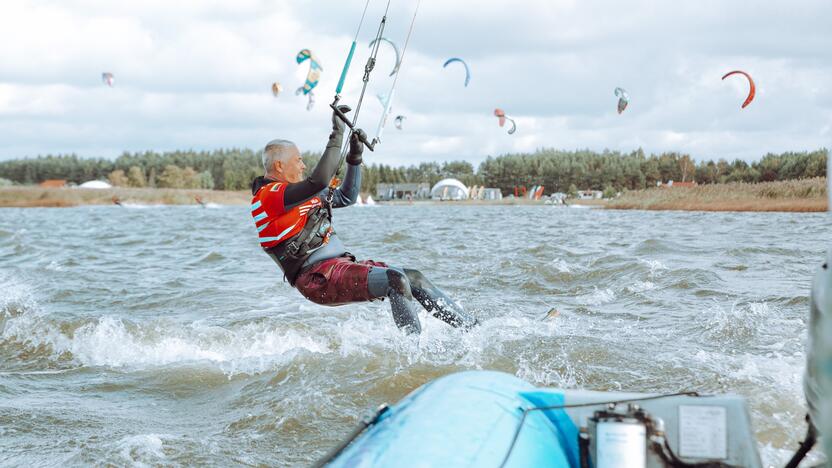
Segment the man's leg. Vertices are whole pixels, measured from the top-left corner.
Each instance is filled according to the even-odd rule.
[[[373,266],[368,275],[368,288],[371,295],[375,298],[388,297],[391,305],[393,317],[397,326],[409,334],[413,333],[417,334],[421,332],[421,327],[418,316],[411,303],[413,297],[407,276],[397,269]]]
[[[460,327],[469,329],[478,324],[478,321],[472,316],[467,313],[454,301],[425,277],[419,270],[403,269],[404,272],[408,278],[413,297],[422,304],[425,309],[435,317],[455,327]]]

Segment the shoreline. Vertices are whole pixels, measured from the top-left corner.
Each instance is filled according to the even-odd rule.
[[[504,198],[500,200],[470,200],[448,201],[422,200],[407,201],[403,200],[377,201],[379,205],[403,206],[417,205],[500,206],[520,205],[525,206],[548,206],[553,208],[575,206],[621,210],[729,212],[820,212],[828,210],[827,187],[825,178],[749,184],[739,183],[705,185],[680,188],[655,188],[626,192],[612,200],[569,200],[567,205],[546,205],[545,201],[516,198]],[[198,205],[197,196],[204,204],[227,205],[248,205],[252,198],[248,191],[226,191],[199,189],[124,188],[118,187],[107,189],[47,188],[35,186],[0,187],[0,208],[71,207],[91,205],[114,205],[114,199],[125,205]]]
[[[197,205],[196,196],[205,204],[230,205],[242,205],[250,203],[251,197],[247,191],[221,191],[202,189],[116,188],[105,189],[57,188],[44,188],[37,186],[0,187],[0,208],[39,208],[48,207],[55,208],[94,205],[114,205],[114,196],[121,204],[132,205]]]

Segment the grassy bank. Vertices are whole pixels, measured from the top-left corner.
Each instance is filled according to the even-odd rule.
[[[826,193],[827,189],[825,177],[800,180],[752,184],[740,183],[704,185],[688,188],[658,188],[628,192],[613,200],[569,200],[569,204],[582,204],[614,209],[715,211],[757,211],[810,212],[825,211],[828,205]],[[197,196],[205,203],[213,203],[223,205],[244,205],[250,202],[250,193],[245,191],[193,190],[186,189],[116,188],[102,190],[67,188],[52,189],[33,186],[0,188],[0,207],[68,207],[86,205],[111,205],[114,197],[124,204],[157,205],[195,205]],[[418,201],[415,203],[482,205],[541,205],[543,201],[506,198],[493,201],[468,200],[456,202],[438,202]],[[407,205],[407,201],[392,201],[383,204]]]
[[[606,204],[606,208],[613,209],[714,211],[767,211],[790,212],[813,212],[826,211],[828,206],[826,177],[809,179],[751,184],[745,183],[715,184],[684,188],[654,188],[646,190],[628,192]]]
[[[0,207],[68,207],[84,205],[111,205],[115,196],[122,204],[160,205],[192,205],[197,204],[196,197],[200,198],[203,203],[213,203],[225,205],[232,204],[245,204],[250,203],[250,193],[243,191],[223,191],[179,189],[131,188],[93,189],[63,188],[42,188],[34,186],[0,188]]]

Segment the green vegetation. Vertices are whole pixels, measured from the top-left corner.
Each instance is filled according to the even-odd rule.
[[[739,182],[753,183],[757,182],[809,178],[826,176],[827,149],[810,152],[791,152],[778,155],[768,154],[759,161],[750,164],[740,159],[730,163],[722,159],[717,161],[709,160],[695,164],[689,156],[677,153],[665,153],[647,156],[641,149],[630,153],[609,152],[597,153],[586,150],[580,151],[560,151],[544,149],[531,154],[512,154],[488,159],[481,164],[477,175],[484,185],[501,188],[504,194],[510,193],[515,185],[545,185],[546,193],[557,192],[573,193],[576,189],[588,189],[610,191],[637,190],[656,186],[658,182],[694,180],[700,184]]]
[[[136,188],[148,187],[157,188],[175,188],[233,190],[247,189],[255,176],[263,174],[259,155],[251,150],[230,149],[207,152],[181,151],[161,153],[152,152],[136,153],[125,153],[114,160],[99,158],[81,158],[76,155],[52,156],[4,161],[0,162],[0,176],[19,184],[34,184],[49,179],[62,179],[78,184],[91,180],[108,180],[112,185]]]
[[[515,186],[545,185],[546,193],[559,192],[573,193],[579,189],[602,190],[606,193],[655,187],[657,182],[694,180],[700,184],[741,182],[748,183],[814,178],[825,176],[828,150],[824,149],[808,152],[791,152],[765,155],[761,160],[750,164],[740,160],[729,162],[723,159],[695,162],[687,155],[673,152],[647,155],[640,149],[629,153],[606,151],[599,153],[588,150],[566,151],[542,149],[532,153],[510,154],[487,158],[476,171],[471,163],[463,161],[422,163],[404,168],[372,163],[365,167],[362,179],[362,191],[371,193],[377,183],[399,183],[404,182],[433,184],[443,178],[455,177],[467,185],[481,185],[500,188],[505,195],[513,192]],[[19,184],[33,184],[49,179],[65,179],[76,184],[95,179],[108,180],[116,186],[132,187],[246,190],[253,178],[262,174],[259,153],[251,150],[230,149],[207,152],[192,151],[125,153],[114,160],[80,158],[75,155],[41,157],[0,162],[0,176]],[[313,167],[319,155],[305,152],[303,156],[308,167]],[[366,158],[370,160],[376,155],[370,154]]]

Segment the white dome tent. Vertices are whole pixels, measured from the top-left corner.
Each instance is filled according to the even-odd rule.
[[[109,189],[113,186],[106,182],[97,180],[93,180],[85,182],[78,186],[78,188],[89,189]]]
[[[469,192],[463,183],[456,179],[448,178],[449,179],[444,179],[435,184],[431,190],[431,198],[435,200],[465,200],[469,198]]]

